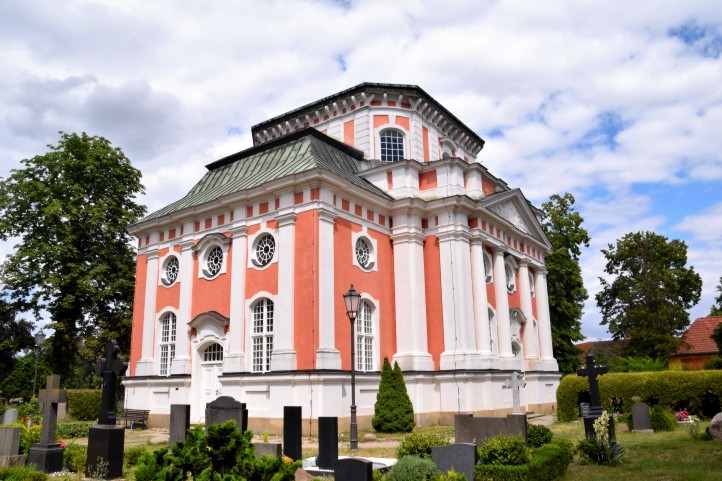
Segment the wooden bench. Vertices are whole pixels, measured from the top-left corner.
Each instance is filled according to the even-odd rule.
[[[137,424],[141,424],[145,427],[147,427],[147,423],[150,412],[149,410],[128,409],[124,409],[123,416],[125,423],[125,428],[130,427],[131,431],[135,426]]]

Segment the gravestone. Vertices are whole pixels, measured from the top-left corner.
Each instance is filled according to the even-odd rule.
[[[4,412],[3,416],[3,420],[2,424],[5,425],[11,425],[17,423],[18,417],[18,410],[15,408],[9,408]]]
[[[59,422],[65,420],[67,416],[67,402],[63,402],[58,404],[58,420]]]
[[[467,443],[478,444],[489,438],[499,435],[518,436],[526,441],[528,427],[526,414],[512,414],[505,417],[475,417],[470,414],[455,415],[454,422],[456,443]]]
[[[708,428],[710,433],[713,437],[719,441],[722,441],[722,412],[715,415],[712,419]]]
[[[577,397],[577,404],[579,407],[579,417],[584,417],[584,414],[582,412],[582,405],[586,405],[588,409],[591,402],[591,398],[589,392],[590,391],[585,391],[587,390],[578,392]]]
[[[372,481],[373,477],[373,466],[372,462],[364,459],[356,458],[344,458],[337,462],[334,474],[334,478],[339,481]]]
[[[124,431],[123,427],[116,426],[116,409],[117,399],[116,394],[118,380],[124,373],[128,365],[118,358],[119,346],[113,341],[106,344],[106,356],[98,361],[98,370],[102,380],[101,407],[97,424],[89,428],[86,468],[86,476],[103,479],[111,479],[121,477],[122,473],[124,453]]]
[[[471,443],[457,443],[452,445],[432,447],[432,460],[442,473],[446,473],[452,469],[457,472],[462,474],[466,477],[467,481],[474,481],[475,477],[475,466],[478,460],[476,445]]]
[[[652,426],[651,424],[650,409],[648,405],[642,402],[638,402],[633,405],[631,410],[632,418],[632,430],[635,432],[653,432]]]
[[[182,404],[172,404],[170,409],[169,444],[171,445],[185,441],[190,425],[190,405]]]
[[[319,453],[316,459],[316,464],[319,468],[334,469],[338,459],[338,417],[318,417],[318,424]]]
[[[244,432],[247,430],[247,411],[244,403],[240,403],[230,396],[222,396],[209,403],[206,405],[205,420],[207,426],[218,424],[231,420],[235,421],[241,431]]]
[[[65,402],[67,398],[65,390],[60,389],[60,375],[49,375],[47,379],[46,389],[40,390],[39,401],[41,412],[43,416],[41,432],[39,443],[35,444],[29,449],[28,464],[33,465],[39,470],[48,473],[60,471],[63,467],[63,454],[64,448],[55,442],[55,434],[57,423],[57,408],[59,402]]]
[[[598,376],[609,372],[607,367],[596,364],[593,355],[587,354],[585,361],[585,367],[577,370],[577,376],[588,378],[590,401],[589,412],[584,416],[585,434],[588,439],[595,439],[593,427],[593,422],[601,415],[603,411],[600,394]],[[610,424],[613,423],[613,417],[610,416]]]
[[[520,394],[520,390],[526,386],[526,383],[524,374],[518,371],[513,371],[510,379],[508,383],[503,386],[503,388],[512,390],[512,395],[513,403],[512,414],[523,414],[521,407]]]
[[[20,442],[20,427],[0,427],[0,467],[6,467],[24,464],[24,455],[19,454]]]
[[[283,437],[283,454],[295,461],[301,459],[302,455],[302,410],[301,406],[284,406]]]
[[[282,443],[260,442],[257,443],[252,443],[255,453],[257,457],[265,456],[269,456],[279,458],[282,456]]]

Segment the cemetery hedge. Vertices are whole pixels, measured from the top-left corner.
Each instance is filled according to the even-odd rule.
[[[659,404],[670,408],[680,404],[686,405],[692,412],[699,412],[703,405],[705,395],[710,394],[722,399],[722,370],[716,371],[671,371],[651,372],[609,373],[599,377],[600,389],[603,406],[609,410],[613,397],[622,400],[624,412],[629,412],[633,403],[632,397],[638,396],[645,402],[653,401]],[[588,389],[587,379],[574,375],[568,375],[563,377],[557,390],[557,417],[562,423],[578,418],[577,394]]]
[[[548,443],[540,448],[531,450],[530,458],[528,463],[516,465],[486,464],[477,464],[475,469],[476,475],[475,481],[551,481],[563,477],[573,458],[572,446],[566,441]]]
[[[67,389],[68,407],[68,411],[71,416],[77,420],[88,421],[96,420],[98,418],[101,404],[101,390],[97,389]]]
[[[56,437],[63,439],[83,438],[88,436],[90,427],[94,424],[94,421],[70,421],[68,422],[61,422],[57,424],[56,433]]]

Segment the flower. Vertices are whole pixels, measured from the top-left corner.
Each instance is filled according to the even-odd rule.
[[[599,443],[603,445],[606,445],[608,441],[608,431],[610,418],[608,412],[605,410],[594,422],[593,426],[596,437]]]

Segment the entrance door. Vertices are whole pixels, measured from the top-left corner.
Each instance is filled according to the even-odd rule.
[[[202,409],[205,413],[205,405],[211,402],[221,395],[221,386],[219,377],[222,373],[223,363],[223,348],[219,343],[214,343],[207,346],[201,356],[202,392]]]

